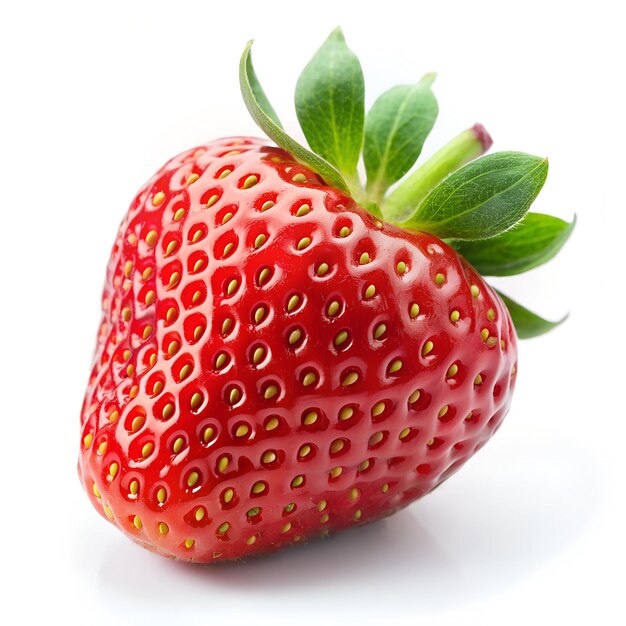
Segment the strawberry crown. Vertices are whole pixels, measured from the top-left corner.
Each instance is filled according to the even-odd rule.
[[[348,193],[362,206],[378,217],[403,228],[427,232],[442,238],[482,274],[489,276],[509,276],[525,272],[546,262],[555,256],[569,237],[575,225],[575,218],[569,223],[553,216],[528,211],[547,178],[548,160],[520,152],[505,151],[482,156],[493,143],[485,128],[478,124],[460,133],[421,165],[414,167],[438,115],[438,105],[431,88],[436,75],[427,74],[415,84],[395,86],[381,95],[366,114],[364,102],[364,78],[359,60],[347,46],[341,29],[336,28],[301,73],[295,89],[296,114],[310,149],[305,148],[286,133],[257,78],[251,60],[251,40],[247,45],[240,61],[240,82],[243,99],[254,120],[269,138],[319,174],[326,183]],[[508,308],[520,338],[529,338],[545,333],[561,323],[545,320],[499,292]],[[367,181],[362,183],[358,168],[362,159]]]

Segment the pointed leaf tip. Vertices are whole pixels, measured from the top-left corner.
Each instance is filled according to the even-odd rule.
[[[506,306],[509,312],[519,338],[522,339],[527,339],[542,335],[552,330],[561,324],[569,317],[569,313],[557,321],[549,321],[530,311],[501,292],[497,290],[496,291]]]

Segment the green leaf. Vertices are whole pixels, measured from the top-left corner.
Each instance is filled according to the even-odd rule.
[[[249,56],[247,67],[247,77],[253,96],[261,110],[273,121],[275,125],[282,129],[283,127],[278,116],[269,101],[257,77],[250,57]]]
[[[254,73],[250,52],[252,41],[249,41],[241,57],[239,74],[241,91],[246,106],[252,117],[262,130],[278,145],[283,148],[299,161],[308,166],[320,175],[326,183],[347,192],[348,188],[342,176],[335,168],[322,158],[308,150],[285,133],[272,117],[273,111],[268,112],[263,109],[264,99],[266,106],[268,102],[264,94],[259,101],[257,93],[263,93]]]
[[[406,174],[418,159],[426,139],[433,127],[438,113],[437,101],[430,87],[435,75],[427,75],[414,86],[404,85],[393,87],[378,98],[366,116],[363,156],[367,177],[367,190],[377,202],[382,199],[387,188]]]
[[[356,177],[356,170],[363,142],[364,104],[364,80],[361,66],[357,57],[346,45],[342,31],[338,27],[331,34],[302,72],[296,85],[295,98],[296,111],[300,124],[311,149],[335,166],[350,178]]]
[[[429,193],[420,204],[414,215],[401,226],[427,231],[440,237],[469,240],[484,239],[495,236],[509,229],[523,218],[541,189],[547,176],[548,164],[546,159],[518,152],[500,152],[485,156],[469,163],[446,178]]]
[[[569,223],[553,216],[537,213],[528,213],[524,219],[511,229],[490,239],[475,241],[451,241],[452,246],[474,266],[479,273],[490,276],[506,276],[522,273],[541,265],[553,258],[563,246],[573,231],[576,219]]]
[[[513,321],[517,334],[520,339],[525,339],[530,338],[544,334],[555,328],[567,319],[567,315],[557,322],[548,321],[528,310],[502,293],[498,291],[496,291],[507,307]]]

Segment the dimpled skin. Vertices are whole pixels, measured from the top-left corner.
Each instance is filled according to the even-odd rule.
[[[103,298],[103,313],[92,372],[83,407],[79,475],[96,509],[137,543],[168,557],[204,562],[245,557],[381,518],[431,491],[464,463],[492,436],[508,410],[516,373],[516,335],[506,309],[492,289],[450,247],[431,235],[403,231],[376,219],[283,151],[252,138],[226,138],[186,152],[169,161],[139,192],[122,223],[109,262]]]

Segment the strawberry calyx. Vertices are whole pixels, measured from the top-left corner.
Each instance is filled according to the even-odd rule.
[[[491,146],[492,139],[480,123],[462,132],[424,162],[416,166],[424,144],[438,117],[438,103],[432,90],[435,74],[427,74],[414,84],[396,86],[383,93],[366,113],[364,78],[359,59],[348,47],[340,27],[336,28],[305,67],[296,84],[295,101],[297,117],[309,148],[296,141],[284,129],[257,77],[251,59],[252,40],[247,44],[241,57],[239,73],[242,96],[251,116],[268,137],[302,163],[314,170],[326,184],[352,196],[357,203],[374,215],[404,229],[427,232],[444,240],[486,276],[507,276],[521,273],[545,263],[555,256],[570,236],[575,224],[549,215],[528,212],[545,182],[548,170],[547,159],[520,152],[498,152],[483,156]],[[548,331],[561,323],[546,320],[500,293],[508,307],[520,338],[533,337]],[[364,183],[359,170],[366,172]]]

